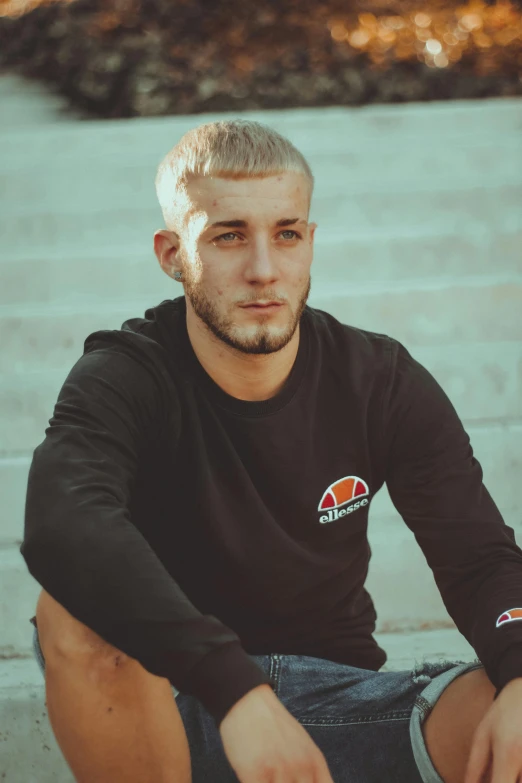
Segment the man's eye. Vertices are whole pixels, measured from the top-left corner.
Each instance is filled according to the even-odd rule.
[[[216,242],[218,240],[224,239],[226,237],[231,237],[240,236],[235,232],[228,232],[225,234],[221,235],[216,238]],[[294,237],[301,238],[301,237],[296,231],[290,230],[286,230],[279,233],[284,234],[292,234],[296,236]]]
[[[236,236],[238,235],[234,232],[228,232],[228,233],[221,235],[217,237],[217,240],[223,239],[224,237],[231,236]]]

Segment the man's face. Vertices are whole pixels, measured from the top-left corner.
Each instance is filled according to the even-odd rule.
[[[187,305],[218,339],[242,352],[252,354],[268,354],[282,349],[294,335],[310,291],[310,270],[313,254],[313,238],[316,226],[307,222],[309,195],[307,182],[303,174],[285,173],[261,179],[231,180],[201,177],[191,182],[187,189],[188,207],[178,261],[181,265]],[[215,226],[211,224],[234,220],[235,225]],[[272,307],[262,307],[270,302],[276,302]],[[288,225],[276,225],[285,219]]]

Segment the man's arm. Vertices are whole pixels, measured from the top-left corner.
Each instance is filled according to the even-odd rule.
[[[196,696],[219,723],[228,710],[246,693],[260,684],[272,684],[242,648],[238,636],[215,617],[201,614],[185,595],[130,518],[130,499],[139,461],[147,442],[159,429],[160,412],[166,409],[165,394],[169,393],[169,412],[176,403],[173,387],[166,393],[156,378],[131,355],[104,347],[83,355],[69,373],[61,389],[44,441],[35,449],[29,475],[26,500],[24,540],[20,550],[31,574],[71,614],[107,641],[141,663],[149,672],[168,679],[179,691]]]
[[[516,544],[513,530],[507,526],[483,482],[481,465],[474,457],[469,438],[453,405],[434,377],[397,341],[392,340],[389,384],[385,395],[383,408],[387,463],[386,480],[392,502],[414,534],[432,570],[446,608],[461,632],[474,648],[490,679],[499,690],[509,681],[522,675],[522,622],[496,623],[507,610],[522,606],[522,551]]]

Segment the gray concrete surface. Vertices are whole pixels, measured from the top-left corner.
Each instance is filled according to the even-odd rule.
[[[519,534],[522,412],[522,167],[522,100],[490,100],[447,103],[250,113],[288,135],[307,156],[317,177],[311,219],[318,222],[310,304],[327,310],[344,322],[397,337],[435,375],[456,406],[484,472],[484,480],[507,523]],[[0,221],[4,237],[0,247],[0,332],[0,495],[5,499],[0,528],[0,619],[7,630],[0,642],[3,654],[27,650],[26,627],[40,587],[30,578],[17,549],[22,538],[26,480],[33,448],[41,441],[64,377],[82,351],[85,336],[96,329],[119,328],[124,320],[181,291],[162,272],[152,251],[152,234],[162,223],[153,188],[155,165],[186,130],[215,116],[206,116],[81,123],[69,119],[0,130],[5,153],[0,159]],[[400,629],[449,620],[421,551],[392,504],[385,486],[371,503],[369,536],[373,551],[368,584],[378,606],[380,629]],[[418,588],[412,594],[404,577],[404,566]],[[17,602],[4,599],[15,593]]]
[[[522,408],[522,99],[474,101],[246,113],[288,136],[308,158],[317,180],[310,219],[318,223],[310,304],[327,310],[344,322],[396,337],[435,375],[459,411],[484,472],[484,481],[505,519],[521,541]],[[40,587],[30,576],[20,555],[27,475],[33,450],[42,439],[62,382],[81,352],[86,335],[98,329],[117,328],[128,318],[142,315],[147,307],[182,293],[161,271],[152,250],[152,232],[163,225],[153,186],[156,164],[185,131],[201,123],[235,114],[82,123],[39,86],[0,74],[0,236],[0,498],[0,729],[0,781],[23,783],[72,780],[57,750],[46,719],[43,684],[31,653],[31,618]],[[391,665],[405,669],[416,655],[454,656],[470,649],[455,629],[429,630],[452,625],[422,554],[384,488],[371,502],[369,535],[373,553],[367,585],[378,609],[378,631],[405,632],[385,634]]]

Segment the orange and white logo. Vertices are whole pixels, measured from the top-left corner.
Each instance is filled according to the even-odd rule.
[[[522,608],[515,608],[507,611],[501,614],[498,619],[496,623],[497,628],[502,625],[506,624],[506,623],[518,620],[522,620]]]
[[[323,495],[318,507],[318,511],[327,511],[328,513],[321,516],[319,522],[324,523],[331,522],[356,510],[368,504],[369,500],[366,496],[369,494],[369,487],[363,480],[355,476],[349,476],[338,480],[329,486]],[[342,507],[354,500],[358,501],[352,505],[342,509]]]

